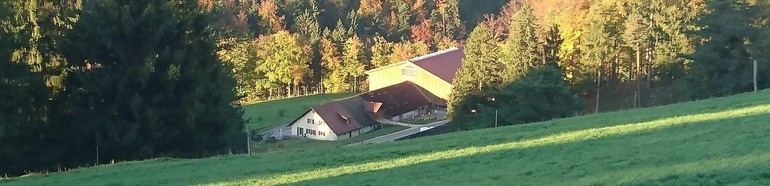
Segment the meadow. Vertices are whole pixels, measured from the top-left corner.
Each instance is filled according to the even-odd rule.
[[[441,185],[683,185],[770,185],[770,103],[770,90],[757,93],[748,93],[735,96],[657,107],[582,116],[522,125],[467,131],[381,144],[314,150],[258,154],[253,156],[231,155],[200,159],[180,159],[162,158],[143,161],[126,162],[79,169],[60,173],[31,175],[0,180],[0,184],[17,185],[241,185]]]
[[[314,95],[268,101],[259,102],[243,106],[244,112],[244,119],[247,119],[250,127],[257,130],[257,132],[262,132],[289,122],[305,112],[311,107],[315,106],[334,100],[352,96],[355,94],[322,94],[320,95]]]

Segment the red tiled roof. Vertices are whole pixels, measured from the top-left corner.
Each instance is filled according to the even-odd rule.
[[[462,65],[462,60],[465,56],[463,46],[458,48],[452,48],[440,51],[434,53],[419,57],[411,59],[409,61],[431,73],[437,76],[448,83],[452,83],[456,73]]]
[[[306,113],[298,117],[289,124],[289,126],[301,118],[310,111],[313,111],[320,116],[333,132],[338,135],[343,135],[349,132],[360,129],[363,126],[369,126],[377,123],[366,111],[367,104],[358,96],[353,96],[341,100],[337,100],[311,107]]]
[[[408,81],[375,90],[359,95],[364,100],[370,102],[375,102],[383,104],[378,108],[379,112],[383,112],[386,117],[396,116],[407,112],[415,110],[423,106],[428,105],[434,102],[434,95],[415,84],[411,82]]]

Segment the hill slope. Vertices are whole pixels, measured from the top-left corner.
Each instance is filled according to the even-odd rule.
[[[770,120],[770,90],[762,92],[668,106],[569,118],[526,125],[462,132],[391,143],[303,152],[264,154],[252,157],[238,155],[189,160],[171,159],[166,158],[137,162],[127,162],[46,175],[35,175],[4,180],[0,183],[15,185],[32,185],[147,184],[238,184],[377,185],[499,185],[522,184],[545,185],[633,184],[685,184],[714,185],[735,184],[770,185]]]
[[[257,130],[258,132],[262,132],[286,123],[307,111],[310,107],[319,105],[333,100],[351,96],[354,94],[324,94],[320,95],[312,95],[276,100],[255,103],[244,106],[244,118],[249,120],[250,127]]]

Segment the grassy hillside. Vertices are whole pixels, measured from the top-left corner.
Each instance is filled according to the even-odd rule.
[[[385,125],[385,126],[372,132],[346,139],[333,141],[324,141],[308,139],[294,139],[280,140],[273,142],[262,141],[257,143],[252,146],[252,153],[263,153],[286,152],[293,152],[314,151],[316,150],[340,147],[351,144],[360,142],[380,136],[400,131],[408,128],[408,127],[389,125]]]
[[[260,132],[288,122],[301,114],[311,107],[337,99],[348,97],[354,94],[327,94],[325,95],[319,95],[305,96],[271,101],[261,102],[244,106],[244,118],[250,119],[249,124]],[[284,115],[280,115],[282,111]]]
[[[373,185],[592,185],[616,184],[717,185],[731,184],[754,185],[770,185],[770,90],[756,94],[752,93],[731,97],[659,107],[556,120],[526,125],[469,131],[383,144],[288,153],[271,153],[250,157],[238,155],[189,160],[161,158],[153,160],[105,165],[46,175],[34,175],[4,180],[0,183],[12,185],[110,185],[201,184],[224,185],[234,184]]]

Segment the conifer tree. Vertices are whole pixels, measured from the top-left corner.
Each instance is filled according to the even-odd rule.
[[[460,19],[459,4],[458,0],[442,0],[437,2],[437,8],[431,14],[431,22],[433,25],[435,33],[434,40],[436,42],[457,40],[461,38],[462,31],[464,30],[464,22]]]
[[[502,81],[501,77],[495,75],[504,68],[502,64],[498,62],[499,50],[495,38],[484,25],[478,25],[471,34],[464,49],[466,57],[463,59],[461,68],[458,71],[455,78],[452,83],[452,91],[450,95],[450,100],[448,100],[449,117],[462,116],[463,113],[459,113],[459,108],[468,107],[464,104],[475,105],[475,103],[469,100],[469,96],[480,96],[485,92],[496,89]]]
[[[294,23],[292,27],[293,32],[299,34],[302,38],[305,43],[309,44],[315,48],[319,41],[321,36],[321,31],[320,26],[318,21],[319,11],[315,1],[310,1],[310,7],[307,9],[302,11],[300,15],[295,18]]]
[[[762,25],[762,20],[767,21],[766,10],[759,6],[753,6],[742,0],[730,0],[728,1],[712,1],[708,3],[708,14],[704,15],[698,23],[704,28],[698,33],[706,40],[704,44],[698,47],[692,57],[693,61],[690,66],[691,70],[687,78],[691,96],[695,98],[704,98],[716,96],[724,96],[753,90],[753,61],[758,61],[759,72],[766,72],[768,64],[767,53],[770,48],[767,44],[768,28],[766,24]],[[759,87],[768,87],[770,76],[766,73],[761,73],[759,79]]]
[[[43,74],[34,70],[25,60],[29,54],[14,57],[14,53],[23,48],[29,48],[29,45],[37,43],[28,43],[32,35],[32,31],[20,25],[28,24],[21,19],[17,19],[17,15],[27,11],[23,6],[25,1],[0,1],[0,44],[0,83],[0,158],[0,174],[15,175],[28,171],[39,170],[52,160],[51,155],[55,154],[56,148],[45,148],[50,140],[50,135],[46,127],[46,120],[48,97],[48,91],[46,87]]]
[[[502,76],[505,82],[509,83],[526,74],[527,71],[532,68],[539,65],[538,57],[539,51],[538,49],[539,45],[537,37],[537,21],[530,3],[529,1],[524,1],[524,2],[520,9],[512,16],[509,31],[509,35],[502,48],[502,56],[501,61],[507,66]]]
[[[395,14],[397,22],[396,29],[388,36],[392,40],[397,40],[404,39],[410,31],[411,26],[411,20],[412,14],[411,7],[408,0],[393,0],[395,5]]]
[[[560,31],[558,25],[552,25],[548,31],[545,37],[545,41],[543,45],[543,52],[542,56],[543,64],[553,67],[556,69],[560,69],[561,58],[559,54],[563,40],[560,35]]]
[[[67,161],[85,160],[94,161],[96,153],[90,153],[97,149],[101,161],[113,159],[140,159],[161,155],[184,156],[222,152],[228,149],[237,150],[233,145],[241,143],[243,122],[241,109],[230,104],[237,99],[234,93],[235,83],[228,70],[214,55],[215,47],[208,24],[193,1],[139,0],[135,1],[117,0],[105,0],[85,6],[81,19],[67,35],[60,47],[70,64],[71,73],[65,81],[66,88],[61,94],[66,106],[61,112],[65,112],[67,121],[63,129],[69,129],[70,133],[61,137],[71,156]]]

